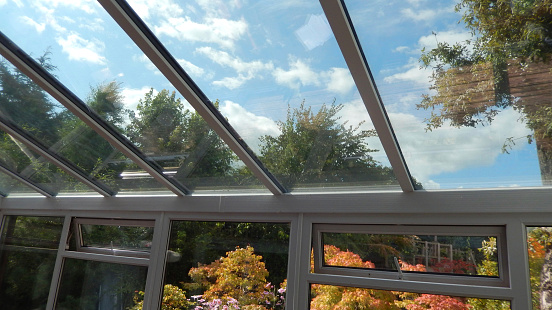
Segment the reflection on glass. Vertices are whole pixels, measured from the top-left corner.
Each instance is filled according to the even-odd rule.
[[[543,309],[542,310],[550,308],[550,298],[548,298],[552,293],[550,283],[551,283],[552,261],[550,257],[552,254],[552,247],[551,243],[552,237],[552,227],[527,227],[527,240],[529,263],[529,268],[531,288],[533,309]]]
[[[80,309],[85,310],[108,309],[129,309],[131,306],[133,310],[143,309],[141,307],[135,307],[134,297],[138,291],[144,291],[147,272],[147,267],[126,265],[73,259],[66,259],[63,268],[55,309],[64,310]]]
[[[413,175],[427,188],[528,186],[550,185],[551,180],[550,101],[552,76],[549,62],[552,49],[548,37],[552,15],[547,1],[511,1],[503,5],[493,1],[461,0],[429,1],[395,1],[386,5],[374,6],[365,1],[347,0],[346,4],[375,79],[409,168]]]
[[[123,190],[130,186],[146,190],[153,187],[155,190],[162,187],[152,180],[137,182],[122,182],[126,180],[121,176],[124,170],[136,166],[98,134],[49,96],[27,77],[2,60],[0,64],[2,90],[0,94],[0,100],[4,100],[0,106],[0,116],[7,121],[12,122],[46,146],[51,151],[72,162],[91,177],[103,183],[114,190]],[[1,133],[0,147],[4,155],[3,160],[6,165],[26,177],[55,193],[60,192],[91,191],[88,187],[69,177],[58,168],[38,156],[22,143],[5,133]],[[89,104],[97,109],[102,116],[122,122],[122,108],[110,101],[114,95],[115,83],[110,83],[91,90]],[[48,58],[38,58],[47,68],[52,68]]]
[[[153,227],[130,226],[114,225],[107,225],[79,224],[79,230],[81,234],[81,240],[78,247],[99,248],[122,250],[140,251],[149,252],[150,250],[153,237]]]
[[[441,273],[498,277],[499,275],[496,238],[487,236],[448,236],[416,235],[373,234],[330,233],[323,233],[322,237],[324,248],[324,265],[329,266],[365,268],[388,270],[398,270],[394,259],[397,258],[401,270],[406,271]]]
[[[381,148],[360,97],[324,14],[318,2],[257,2],[246,5],[235,3],[180,3],[171,1],[161,5],[132,0],[130,4],[173,55],[184,69],[210,98],[219,101],[218,108],[253,151],[287,189],[302,190],[354,187],[376,187],[391,188],[397,185],[393,173]],[[250,172],[244,171],[239,175],[251,177]]]
[[[166,267],[163,306],[176,305],[184,309],[192,309],[196,307],[214,308],[217,303],[222,309],[225,305],[230,309],[248,308],[260,309],[261,305],[270,305],[276,309],[284,309],[285,301],[289,239],[289,224],[173,221],[171,227],[169,248]]]
[[[10,3],[0,13],[0,26],[3,32],[30,55],[44,55],[43,67],[51,72],[94,111],[117,131],[125,136],[141,150],[152,164],[157,166],[168,176],[177,180],[189,189],[202,190],[217,190],[248,189],[266,191],[260,182],[239,162],[233,153],[183,98],[176,94],[173,87],[157,70],[125,33],[97,2],[75,5],[71,2],[55,3],[23,1],[20,6]],[[71,127],[64,126],[66,136],[77,135],[76,141],[65,141],[76,149],[83,149],[83,156],[88,155],[82,168],[121,192],[152,191],[165,190],[150,175],[111,148],[101,137],[92,137],[95,133],[78,133],[82,128],[76,124]],[[21,28],[26,28],[25,35],[21,35]],[[33,28],[34,23],[45,27]]]
[[[63,224],[63,217],[43,217],[5,216],[1,238],[0,251],[0,298],[2,305],[2,309],[11,310],[24,310],[45,309],[47,301]]]
[[[345,287],[328,285],[312,284],[310,292],[311,296],[310,309],[314,310],[337,309],[347,310],[362,309],[430,309],[485,310],[490,309],[505,310],[510,309],[510,301],[477,298],[455,297],[442,295],[424,294],[407,292],[378,290],[361,288]]]
[[[5,195],[15,195],[36,196],[43,196],[25,185],[4,173],[0,173],[0,192]]]

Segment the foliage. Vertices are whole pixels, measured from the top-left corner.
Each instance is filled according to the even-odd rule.
[[[207,300],[216,299],[220,299],[226,302],[230,298],[236,298],[241,305],[256,304],[262,304],[265,300],[263,293],[267,284],[266,279],[268,275],[264,262],[261,261],[262,257],[253,253],[253,248],[249,246],[245,248],[236,248],[236,251],[227,252],[227,256],[208,265],[201,265],[196,268],[192,268],[189,273],[194,282],[198,283],[208,288],[203,294],[203,298]]]
[[[502,150],[507,153],[517,140],[536,141],[543,183],[548,184],[552,183],[552,108],[550,104],[550,93],[542,91],[542,85],[552,82],[552,74],[550,62],[552,53],[552,0],[461,0],[455,9],[463,14],[461,22],[472,32],[472,39],[452,45],[445,42],[439,42],[437,47],[428,51],[424,49],[420,61],[423,67],[433,67],[433,91],[432,95],[424,95],[418,108],[431,110],[431,116],[426,120],[428,130],[440,127],[447,121],[458,127],[473,127],[490,124],[498,114],[508,108],[516,109],[522,113],[522,121],[535,133],[524,137],[507,137]]]
[[[180,180],[187,179],[183,183],[191,187],[201,183],[200,177],[220,177],[229,176],[235,171],[232,165],[235,158],[234,154],[207,124],[199,114],[186,108],[180,98],[176,98],[176,92],[171,93],[165,89],[156,94],[152,88],[140,102],[137,107],[137,115],[130,114],[131,121],[127,128],[127,134],[132,142],[138,145],[146,155],[150,156],[160,165],[166,169],[171,168],[177,170],[176,178]],[[214,106],[219,106],[217,101]]]
[[[361,123],[354,126],[347,126],[346,122],[342,123],[337,115],[343,106],[334,104],[324,105],[316,112],[302,102],[298,108],[288,108],[286,120],[277,122],[281,134],[275,137],[267,135],[261,137],[260,152],[260,157],[270,171],[274,173],[286,186],[291,187],[299,183],[313,185],[323,183],[339,183],[346,182],[350,184],[355,182],[394,183],[394,177],[390,168],[383,167],[368,154],[376,151],[369,148],[365,140],[376,135],[374,130],[360,130]]]
[[[188,307],[195,304],[186,297],[185,292],[176,286],[168,284],[165,284],[163,292],[163,296],[161,304],[161,310],[175,310],[188,309]],[[127,310],[142,310],[143,306],[144,291],[140,291],[135,293],[134,299],[135,305]]]
[[[487,276],[499,276],[498,263],[496,257],[497,248],[496,239],[495,237],[490,237],[488,242],[487,240],[482,241],[482,246],[479,250],[484,254],[485,258],[480,265],[477,266],[477,274]],[[468,298],[468,304],[472,305],[474,309],[481,309],[504,310],[510,309],[510,303],[506,301],[488,299]]]

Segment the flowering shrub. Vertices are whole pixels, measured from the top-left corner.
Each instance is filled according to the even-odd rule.
[[[190,300],[186,298],[185,292],[176,286],[168,284],[167,283],[164,287],[162,303],[161,310],[178,310],[187,309],[193,304]],[[135,293],[134,299],[135,305],[127,310],[140,310],[143,308],[143,304],[144,292],[140,291]]]

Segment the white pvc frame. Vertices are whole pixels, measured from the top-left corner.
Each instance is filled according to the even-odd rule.
[[[287,309],[308,309],[310,284],[319,284],[364,287],[375,289],[510,300],[513,310],[525,310],[531,308],[526,226],[552,226],[552,210],[550,206],[550,188],[534,189],[464,190],[404,193],[399,192],[312,194],[300,194],[280,196],[266,195],[193,196],[179,197],[66,197],[53,199],[38,197],[0,199],[0,215],[57,216],[66,217],[62,240],[66,239],[71,219],[76,217],[141,220],[155,220],[155,228],[148,271],[144,309],[157,309],[162,295],[163,277],[170,224],[172,220],[224,221],[251,222],[291,222],[288,273]],[[499,226],[505,228],[509,281],[507,287],[412,281],[330,274],[310,273],[311,244],[314,224],[364,225],[471,226]],[[65,250],[65,244],[60,244],[52,284],[51,297],[47,309],[52,309],[64,257],[71,256]],[[99,259],[96,255],[85,257]]]
[[[434,226],[390,225],[354,225],[332,224],[313,224],[313,233],[314,273],[360,277],[366,277],[417,282],[457,284],[483,286],[505,287],[509,285],[507,245],[504,227],[498,226]],[[499,277],[494,278],[477,276],[411,272],[405,271],[400,273],[396,271],[329,266],[324,264],[323,242],[322,233],[380,234],[395,235],[430,235],[453,236],[490,236],[495,237],[497,241]]]

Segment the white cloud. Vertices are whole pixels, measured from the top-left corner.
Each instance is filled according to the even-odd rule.
[[[475,128],[467,127],[457,128],[452,126],[447,121],[439,128],[426,132],[423,120],[410,114],[400,113],[388,113],[402,150],[412,175],[425,186],[437,186],[431,183],[431,177],[444,173],[456,172],[468,168],[494,165],[497,158],[502,152],[502,147],[508,137],[525,137],[531,133],[523,123],[519,122],[520,114],[512,109],[508,109],[501,112],[489,126]],[[514,146],[514,151],[522,148],[525,144],[519,143]]]
[[[155,74],[157,75],[161,75],[161,73],[157,68],[145,54],[141,54],[139,55],[135,55],[133,56],[133,60],[136,61],[143,63],[147,69],[151,71]]]
[[[70,60],[83,61],[102,65],[106,63],[105,57],[100,55],[104,50],[105,46],[101,41],[95,39],[91,41],[81,38],[77,33],[73,33],[64,38],[58,37],[57,40],[58,44],[62,47],[63,51],[68,54]]]
[[[187,73],[191,74],[191,76],[195,78],[201,76],[205,75],[205,71],[203,68],[199,67],[188,61],[184,59],[176,59],[178,62]]]
[[[148,86],[144,86],[144,87],[136,89],[137,88],[126,88],[126,87],[121,90],[121,93],[123,97],[123,102],[125,106],[126,109],[130,109],[134,111],[136,111],[140,99],[144,98],[145,94],[149,92],[152,88]],[[156,95],[158,91],[154,90],[154,95]]]
[[[331,92],[341,93],[343,94],[347,93],[352,89],[354,85],[354,81],[348,69],[344,68],[332,68],[328,71],[321,74],[327,81],[327,90]]]
[[[411,8],[405,8],[401,10],[401,14],[406,18],[418,22],[422,21],[429,22],[437,18],[441,18],[443,14],[451,13],[455,13],[454,5],[442,8],[437,8],[433,7],[430,9],[417,9],[415,10]],[[415,7],[419,7],[420,1],[408,1]]]
[[[418,41],[418,47],[421,52],[422,47],[428,51],[432,49],[437,47],[437,42],[446,43],[450,45],[454,45],[456,43],[463,43],[467,40],[472,39],[472,34],[464,29],[462,31],[458,30],[439,31],[434,34],[429,35],[420,37]]]
[[[0,6],[5,6],[3,5],[7,4],[7,0],[0,0]]]
[[[35,5],[44,6],[50,8],[56,8],[59,6],[64,6],[69,7],[73,9],[78,9],[83,11],[87,13],[94,13],[99,8],[99,4],[93,0],[35,0]]]
[[[327,71],[314,71],[307,62],[300,59],[291,59],[289,62],[289,70],[285,70],[279,67],[274,70],[272,74],[278,84],[286,86],[290,88],[298,90],[302,87],[307,86],[324,86],[328,92],[344,94],[350,92],[354,85],[354,81],[348,69],[335,67],[331,68]]]
[[[431,68],[420,68],[419,64],[412,61],[407,65],[403,67],[407,70],[386,77],[382,80],[387,83],[410,82],[417,85],[428,89],[431,84],[430,78],[433,72]]]
[[[240,39],[247,31],[248,26],[245,20],[232,20],[217,18],[206,18],[204,23],[198,23],[193,21],[188,17],[180,17],[176,18],[171,18],[162,21],[160,25],[154,27],[156,34],[161,35],[165,35],[183,41],[201,42],[218,44],[221,47],[229,49],[233,48],[236,41]]]
[[[142,19],[148,19],[154,15],[158,16],[163,19],[180,16],[184,11],[179,5],[171,0],[158,1],[144,0],[131,0],[127,2],[129,2],[132,7]]]
[[[230,123],[254,152],[258,153],[259,138],[264,135],[278,136],[281,133],[275,121],[263,116],[256,115],[248,111],[240,105],[231,101],[224,101],[222,105],[219,108],[222,114],[226,117]]]
[[[265,71],[270,71],[274,68],[272,62],[266,63],[258,60],[247,62],[242,60],[238,57],[235,57],[226,52],[217,50],[210,47],[203,47],[196,49],[196,52],[204,55],[214,62],[224,67],[228,67],[234,69],[238,75],[237,77],[226,77],[221,80],[214,81],[213,84],[219,86],[223,86],[232,89],[239,87],[247,81],[257,77],[262,77],[262,73]]]
[[[310,67],[310,66],[301,60],[298,59],[294,61],[291,61],[289,65],[290,69],[286,71],[280,68],[276,68],[273,73],[275,79],[278,84],[284,85],[294,89],[298,89],[302,86],[313,85],[317,86],[321,84],[320,83],[318,73],[314,72]]]
[[[20,18],[22,22],[35,28],[35,29],[38,33],[42,33],[45,29],[46,25],[45,23],[39,23],[27,16],[21,16]]]

